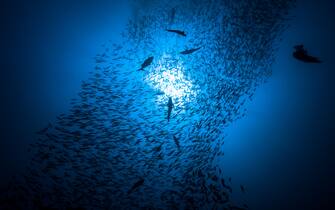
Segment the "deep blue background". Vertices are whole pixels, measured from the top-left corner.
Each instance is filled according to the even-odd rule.
[[[2,20],[1,31],[1,74],[0,78],[1,92],[1,146],[1,166],[6,169],[0,175],[7,180],[9,174],[13,173],[12,170],[19,168],[25,160],[26,145],[36,139],[35,132],[55,120],[56,116],[69,110],[71,98],[76,98],[80,90],[81,81],[87,79],[95,64],[94,56],[104,49],[101,45],[110,40],[116,42],[121,38],[120,33],[124,30],[127,19],[130,14],[130,9],[127,1],[39,1],[17,1],[2,2],[1,9]]]
[[[248,192],[244,197],[237,192],[233,192],[233,198],[246,200],[252,209],[318,209],[319,205],[330,206],[331,199],[335,199],[335,187],[333,179],[335,175],[335,132],[335,99],[334,36],[335,4],[331,0],[309,1],[299,0],[296,8],[290,12],[294,17],[289,28],[285,33],[273,66],[273,75],[267,83],[259,87],[252,102],[247,105],[248,112],[246,117],[235,122],[228,128],[224,146],[225,156],[222,163],[226,174],[231,176],[236,189],[239,183],[245,184]],[[127,19],[131,13],[128,2],[119,0],[107,1],[22,1],[1,2],[1,73],[0,80],[1,100],[0,167],[2,184],[6,183],[9,175],[20,169],[25,163],[26,158],[25,151],[26,145],[35,139],[34,132],[54,120],[57,115],[67,111],[70,106],[70,99],[75,98],[80,89],[81,81],[87,79],[90,71],[94,68],[94,55],[102,51],[101,45],[109,40],[116,42],[121,38],[120,32],[124,30]],[[324,63],[319,65],[304,64],[291,58],[292,46],[303,42],[311,53],[320,56]]]

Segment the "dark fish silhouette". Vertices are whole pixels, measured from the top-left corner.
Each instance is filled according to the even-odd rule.
[[[160,145],[153,148],[153,151],[159,152],[159,150],[160,152],[163,144],[162,142]]]
[[[232,188],[228,185],[225,184],[225,181],[222,177],[221,179],[221,183],[224,188],[228,189],[231,194],[232,192]]]
[[[199,50],[201,47],[197,47],[199,48],[188,49],[190,50],[185,50],[181,52],[179,53],[181,54],[185,54],[183,55],[188,54],[190,54],[194,52]]]
[[[142,63],[142,64],[140,69],[137,70],[144,70],[144,68],[149,67],[147,66],[151,65],[152,62],[154,58],[153,56],[149,57]]]
[[[294,57],[299,60],[307,63],[321,63],[321,60],[320,62],[319,58],[309,55],[306,49],[305,50],[303,45],[296,45],[295,47],[294,45],[295,51],[294,53],[293,51],[293,57]]]
[[[180,146],[179,139],[174,135],[173,134],[173,138],[176,145],[178,149],[179,150],[180,150]]]
[[[171,114],[171,113],[174,106],[172,100],[172,99],[170,96],[169,99],[167,106],[168,106],[168,115],[167,118],[169,122]]]
[[[127,194],[129,194],[133,192],[135,190],[142,185],[143,185],[144,181],[144,180],[145,179],[141,178],[135,183],[134,184],[131,189],[128,190]]]
[[[166,31],[170,32],[175,33],[182,36],[186,36],[185,32],[180,30],[166,29]]]

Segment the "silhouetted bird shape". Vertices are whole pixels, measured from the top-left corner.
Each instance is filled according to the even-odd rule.
[[[180,53],[180,54],[184,54],[184,55],[193,53],[199,50],[201,47],[197,47],[199,48],[196,48],[185,50],[181,52]]]
[[[184,31],[171,29],[166,29],[166,31],[178,34],[179,35],[186,37],[186,33]]]
[[[293,53],[293,57],[294,57],[299,60],[307,63],[321,63],[321,60],[320,62],[319,58],[309,55],[306,49],[305,50],[303,45],[296,45],[295,47],[294,45],[295,51]]]
[[[142,64],[140,69],[137,70],[144,70],[144,68],[149,67],[147,66],[151,65],[152,62],[154,58],[153,56],[149,57],[142,63]]]
[[[167,103],[168,109],[168,113],[167,117],[168,121],[169,122],[172,110],[174,106],[173,101],[172,103],[172,99],[173,98],[169,97],[168,104]]]
[[[128,190],[127,194],[129,194],[136,190],[137,188],[144,184],[144,179],[142,178],[140,178],[137,182],[133,184],[132,188]]]

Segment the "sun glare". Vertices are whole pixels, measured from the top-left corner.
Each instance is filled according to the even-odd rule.
[[[185,78],[183,66],[180,62],[169,62],[169,59],[162,57],[146,77],[146,82],[155,89],[164,93],[166,96],[171,97],[175,101],[179,101],[182,103],[189,100],[191,96],[192,92],[192,83]]]

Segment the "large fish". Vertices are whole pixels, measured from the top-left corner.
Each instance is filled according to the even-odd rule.
[[[175,33],[182,36],[186,36],[186,33],[184,31],[171,29],[166,29],[166,31],[170,32]]]
[[[321,60],[320,62],[319,58],[312,56],[308,54],[307,50],[305,50],[303,45],[296,45],[295,47],[294,45],[295,51],[294,53],[293,51],[293,57],[294,57],[299,60],[307,63],[321,63]]]
[[[147,58],[142,64],[140,69],[137,70],[144,70],[144,68],[149,67],[147,66],[151,65],[152,62],[154,58],[155,57],[151,56]]]

